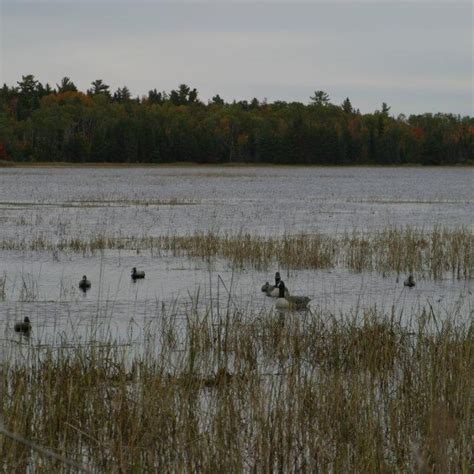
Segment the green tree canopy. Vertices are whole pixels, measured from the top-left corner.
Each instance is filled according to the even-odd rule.
[[[326,106],[330,103],[330,99],[329,94],[324,91],[320,90],[315,90],[314,95],[310,97],[310,99],[313,105],[322,106]]]
[[[90,95],[98,95],[102,94],[103,95],[110,96],[110,86],[104,83],[102,79],[98,79],[96,80],[95,80],[91,83],[92,87],[86,92]]]
[[[77,88],[75,84],[73,83],[69,77],[63,77],[60,82],[59,84],[56,84],[56,88],[58,93],[71,92],[77,92]]]

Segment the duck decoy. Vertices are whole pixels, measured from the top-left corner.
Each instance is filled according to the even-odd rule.
[[[410,274],[406,280],[404,282],[404,286],[410,287],[410,288],[415,286],[415,280],[412,274]]]
[[[29,334],[31,330],[31,324],[29,318],[30,317],[24,317],[24,321],[23,322],[19,322],[14,325],[14,329],[16,333],[17,332],[25,334]]]
[[[91,282],[87,278],[85,274],[80,281],[79,284],[79,288],[84,291],[86,291],[91,288]]]
[[[140,279],[146,278],[145,277],[145,272],[143,271],[137,271],[136,267],[133,267],[131,276],[133,280]]]
[[[285,286],[283,281],[280,281],[279,288],[279,293],[278,298],[275,305],[277,309],[284,310],[301,310],[306,309],[308,304],[312,300],[306,296],[285,296]]]
[[[266,296],[273,297],[278,297],[279,295],[279,288],[271,285],[269,284],[271,283],[267,282],[262,286],[261,291],[266,293]],[[289,291],[285,286],[285,297],[289,296],[290,295]]]

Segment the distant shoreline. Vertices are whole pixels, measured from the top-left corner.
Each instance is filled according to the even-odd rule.
[[[286,164],[264,163],[204,163],[182,162],[158,163],[81,163],[55,162],[22,162],[0,161],[0,168],[189,168],[193,167],[212,168],[321,168],[325,169],[330,168],[430,168],[474,168],[474,163],[469,163],[450,165],[434,165],[412,164],[389,164],[385,165],[375,164],[342,164],[338,165],[310,164]]]

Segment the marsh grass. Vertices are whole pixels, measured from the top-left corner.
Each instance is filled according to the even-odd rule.
[[[472,444],[472,368],[474,364],[473,321],[459,323],[454,315],[441,322],[430,307],[412,315],[410,330],[403,326],[395,312],[383,314],[374,309],[338,316],[319,311],[301,314],[248,313],[238,310],[220,314],[209,308],[199,311],[193,307],[184,321],[163,307],[148,330],[145,346],[138,352],[112,339],[71,348],[69,344],[41,351],[33,346],[23,346],[24,359],[7,358],[3,366],[1,407],[6,429],[49,448],[95,472],[154,472],[158,471],[245,472],[263,471],[296,472],[469,472]],[[6,472],[25,469],[67,471],[60,463],[0,435],[0,469]]]
[[[197,200],[172,198],[168,199],[149,199],[145,200],[141,199],[83,199],[79,201],[68,201],[61,204],[61,207],[111,207],[115,206],[119,207],[136,206],[165,206],[196,205],[201,203]]]
[[[275,265],[283,269],[314,269],[344,267],[356,272],[375,271],[382,273],[416,273],[423,277],[439,279],[449,272],[455,278],[471,279],[474,266],[473,232],[465,227],[452,229],[437,227],[429,231],[407,227],[402,229],[392,228],[370,232],[354,231],[335,236],[321,233],[291,235],[269,238],[244,233],[232,234],[213,232],[181,236],[177,235],[129,237],[97,234],[90,238],[61,236],[55,240],[43,233],[34,234],[31,238],[15,239],[5,239],[0,242],[0,248],[4,250],[81,252],[86,256],[106,249],[148,251],[155,257],[165,253],[175,256],[184,256],[206,260],[222,258],[228,261],[232,268],[240,269],[249,268],[267,270]]]
[[[29,274],[25,274],[27,275],[22,275],[21,279],[21,283],[19,295],[19,301],[24,302],[32,302],[38,300],[38,280]]]
[[[1,301],[5,300],[6,296],[6,284],[7,278],[5,272],[4,274],[0,276],[0,301]]]
[[[86,208],[117,207],[140,206],[148,207],[149,206],[166,206],[195,205],[200,204],[200,201],[189,199],[180,199],[176,198],[164,199],[151,199],[146,200],[140,199],[106,199],[94,198],[59,202],[20,202],[4,201],[0,202],[0,207],[9,208],[20,208],[22,209],[47,207],[70,208]],[[26,216],[20,216],[16,223],[18,225],[26,225],[30,224]]]

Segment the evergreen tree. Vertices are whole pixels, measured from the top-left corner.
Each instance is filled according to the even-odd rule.
[[[382,104],[381,114],[387,117],[388,117],[388,112],[390,111],[391,107],[389,107],[384,101]]]
[[[58,93],[71,92],[77,92],[77,88],[73,82],[71,81],[69,77],[63,77],[60,82],[60,84],[56,84],[56,88]]]
[[[153,162],[191,161],[203,163],[240,162],[265,162],[297,164],[380,164],[413,163],[442,165],[474,162],[474,118],[447,114],[428,114],[392,117],[387,103],[372,114],[362,114],[353,108],[348,97],[339,107],[331,104],[325,91],[316,91],[309,106],[298,102],[242,100],[227,104],[218,94],[205,106],[199,101],[197,90],[182,84],[168,95],[153,89],[143,101],[133,99],[127,86],[119,87],[110,101],[109,86],[98,80],[93,82],[88,96],[78,92],[69,77],[62,78],[55,92],[48,84],[43,85],[32,75],[25,75],[13,88],[6,85],[0,88],[0,154],[4,159],[48,161]]]
[[[218,94],[211,98],[211,104],[224,105],[224,101]]]
[[[353,108],[350,99],[347,97],[344,101],[341,106],[344,112],[348,114],[350,114],[354,113],[354,109]]]
[[[166,93],[162,92],[158,92],[156,88],[154,89],[149,91],[148,94],[147,100],[149,103],[156,104],[163,104],[167,99]]]
[[[97,79],[91,83],[92,87],[87,91],[88,95],[101,95],[110,96],[109,85],[106,85],[101,79]]]
[[[116,92],[115,92],[113,96],[113,100],[117,102],[126,102],[130,100],[131,99],[131,95],[130,91],[127,87],[127,86],[122,87],[124,88],[118,88]]]
[[[17,82],[18,86],[18,93],[19,97],[17,111],[18,120],[22,120],[30,116],[33,111],[39,107],[39,100],[42,95],[42,85],[35,79],[34,75],[30,74],[22,77],[22,80]]]
[[[330,97],[329,96],[326,92],[321,90],[316,90],[318,91],[315,91],[313,96],[309,97],[313,105],[321,106],[325,106],[329,105],[330,101]]]
[[[198,93],[196,89],[190,89],[190,87],[185,84],[181,84],[177,90],[171,90],[169,97],[171,102],[175,105],[184,105],[196,103],[198,102]]]

